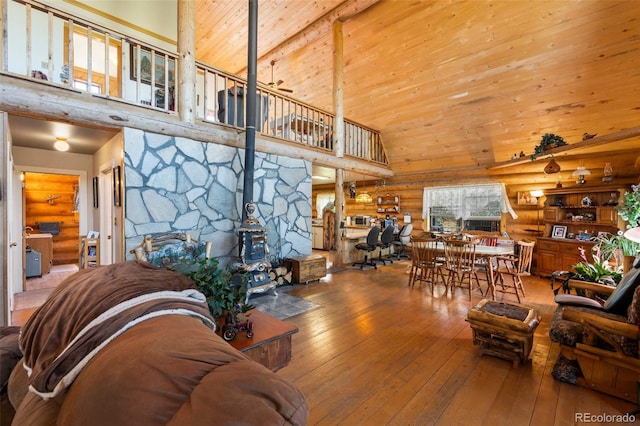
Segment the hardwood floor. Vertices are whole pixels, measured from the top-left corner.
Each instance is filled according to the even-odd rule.
[[[477,291],[469,302],[466,290],[457,289],[453,296],[443,296],[443,286],[437,288],[433,298],[428,288],[407,288],[409,260],[363,271],[351,268],[329,275],[318,282],[297,286],[288,293],[315,302],[320,307],[288,319],[299,327],[300,332],[293,336],[293,360],[279,374],[295,383],[305,395],[310,406],[310,425],[431,425],[552,425],[575,424],[575,413],[608,414],[623,414],[634,409],[632,404],[583,388],[556,381],[550,373],[560,348],[548,338],[549,325],[555,306],[548,280],[531,277],[524,282],[527,295],[523,303],[539,310],[542,320],[535,333],[531,360],[514,369],[509,361],[480,354],[479,348],[472,343],[471,329],[465,319],[468,310],[482,298]],[[510,295],[498,295],[498,300],[512,300]]]
[[[296,384],[306,396],[310,409],[309,425],[574,425],[576,414],[609,415],[623,414],[635,408],[632,404],[583,388],[556,381],[550,373],[560,348],[548,338],[549,325],[555,306],[548,280],[531,277],[524,280],[527,297],[522,302],[539,310],[541,323],[536,330],[530,360],[514,369],[510,361],[481,355],[479,348],[473,345],[470,326],[465,320],[468,310],[483,297],[476,291],[469,302],[466,290],[457,289],[453,296],[443,296],[444,287],[438,286],[432,298],[430,289],[407,287],[409,261],[394,261],[391,265],[379,266],[377,270],[349,268],[336,272],[331,270],[321,281],[297,286],[287,293],[317,303],[319,307],[287,319],[299,327],[299,332],[293,335],[293,354],[290,364],[276,373]],[[498,295],[498,300],[513,300],[511,295]],[[21,323],[31,313],[25,310],[25,317],[16,322]]]

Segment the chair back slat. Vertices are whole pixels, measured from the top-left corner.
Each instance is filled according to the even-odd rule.
[[[532,262],[534,247],[536,242],[530,241],[519,241],[518,243],[519,249],[517,265],[517,273],[522,274],[529,274]]]
[[[475,250],[476,245],[474,243],[466,241],[450,240],[445,240],[444,244],[445,248],[445,254],[446,268],[452,270],[460,271],[471,270],[474,268],[476,255]]]

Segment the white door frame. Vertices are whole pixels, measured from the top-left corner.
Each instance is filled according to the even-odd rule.
[[[101,165],[99,176],[99,208],[100,240],[100,263],[104,265],[112,264],[115,257],[114,235],[113,198],[112,163]]]

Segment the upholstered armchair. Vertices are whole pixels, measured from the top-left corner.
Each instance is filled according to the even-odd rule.
[[[614,287],[594,283],[572,280],[568,281],[568,289],[582,294],[560,294],[555,297],[558,307],[551,322],[550,333],[551,340],[560,344],[561,351],[552,373],[555,379],[584,386],[637,404],[639,399],[640,373],[639,345],[640,327],[640,255],[634,263],[634,268],[627,272],[618,286]]]

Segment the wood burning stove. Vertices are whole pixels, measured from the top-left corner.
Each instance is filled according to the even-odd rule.
[[[255,211],[255,207],[253,203],[248,203],[245,207],[247,214],[247,218],[238,230],[239,240],[239,262],[233,265],[237,272],[236,279],[241,279],[240,274],[246,276],[247,282],[247,296],[245,303],[247,302],[251,294],[265,292],[272,289],[275,295],[276,282],[272,282],[269,274],[271,265],[268,260],[269,250],[266,230],[253,215]]]

